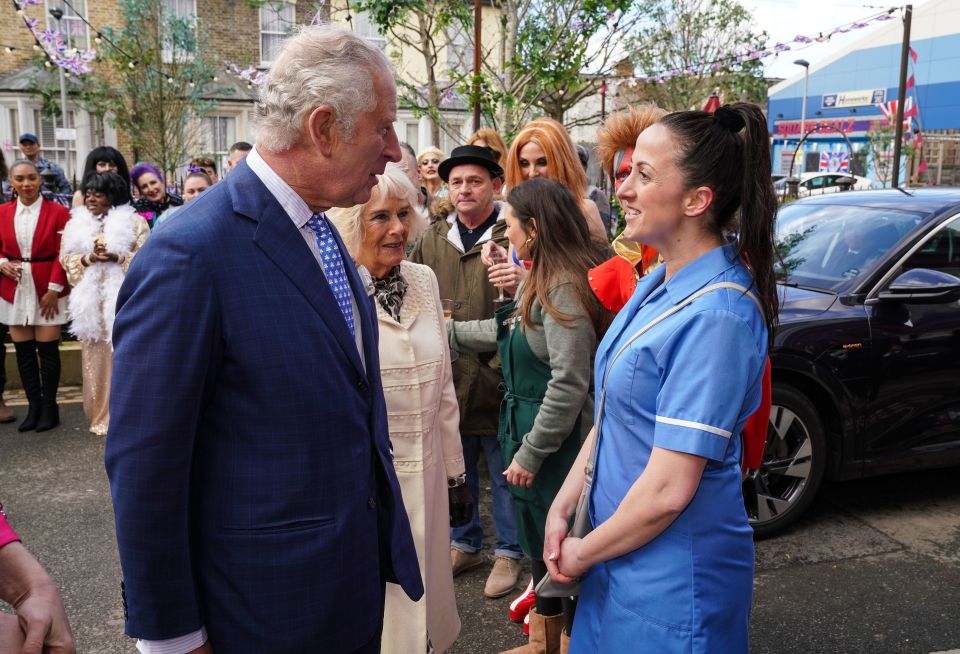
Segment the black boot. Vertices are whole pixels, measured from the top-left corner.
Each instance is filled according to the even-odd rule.
[[[40,415],[42,391],[37,353],[37,342],[33,340],[14,342],[18,368],[22,383],[29,405],[27,416],[19,426],[17,431],[22,432],[34,430],[37,425]]]
[[[51,430],[60,424],[58,407],[56,399],[61,370],[61,364],[59,346],[59,340],[46,342],[37,342],[37,348],[39,356],[42,386],[42,395],[40,416],[36,426],[36,431],[41,432]]]

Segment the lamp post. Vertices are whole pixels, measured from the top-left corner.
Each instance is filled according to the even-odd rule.
[[[806,135],[805,123],[807,107],[808,83],[809,79],[809,62],[803,59],[799,59],[792,62],[796,65],[804,67],[805,70],[801,114],[801,118],[800,133],[802,137],[805,133]],[[800,145],[798,142],[798,153]]]
[[[61,107],[61,125],[65,130],[68,126],[67,101],[67,95],[64,69],[58,65],[60,87]],[[72,169],[69,152],[70,140],[64,140],[64,153],[65,171],[67,179],[72,180]],[[49,13],[57,22],[57,31],[62,34],[62,20],[64,13],[63,9],[60,6],[49,8]]]

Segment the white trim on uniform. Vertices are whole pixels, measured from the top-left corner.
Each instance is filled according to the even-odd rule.
[[[732,432],[716,427],[697,422],[670,418],[657,415],[656,422],[704,431],[728,438],[732,437]]]

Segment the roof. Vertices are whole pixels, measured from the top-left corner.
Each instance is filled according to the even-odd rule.
[[[954,207],[960,210],[960,187],[930,187],[924,188],[906,189],[906,192],[893,189],[838,192],[809,197],[798,201],[807,204],[837,205],[888,208],[925,213],[939,213]]]

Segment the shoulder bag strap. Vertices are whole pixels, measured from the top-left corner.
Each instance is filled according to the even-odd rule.
[[[608,362],[600,397],[595,425],[595,432],[592,450],[585,469],[586,476],[585,484],[588,488],[592,483],[595,461],[601,434],[601,428],[605,405],[605,400],[607,381],[614,364],[617,360],[635,341],[652,328],[704,295],[722,289],[729,289],[741,292],[753,301],[762,315],[764,310],[758,298],[746,288],[741,285],[731,282],[719,282],[700,289],[693,293],[646,324],[630,337]]]

